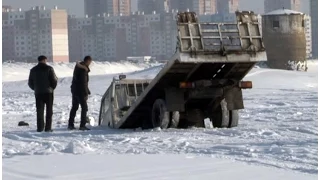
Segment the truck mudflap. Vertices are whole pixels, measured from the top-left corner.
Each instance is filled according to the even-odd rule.
[[[240,87],[234,87],[232,88],[227,90],[224,95],[225,99],[227,103],[227,109],[230,110],[235,110],[244,109],[243,98],[242,91]]]

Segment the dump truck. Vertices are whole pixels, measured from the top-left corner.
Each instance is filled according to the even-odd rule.
[[[120,75],[119,78],[114,78],[111,84],[102,97],[99,118],[99,125],[114,128],[128,129],[129,128],[141,128],[145,129],[154,128],[174,128],[205,127],[204,119],[210,119],[213,127],[222,128],[228,128],[237,127],[239,120],[239,110],[244,108],[242,89],[249,89],[253,86],[251,81],[242,81],[246,75],[258,62],[266,61],[266,55],[257,15],[251,11],[236,11],[236,23],[199,23],[195,12],[181,12],[177,14],[177,45],[176,52],[153,79],[127,79],[125,75]]]

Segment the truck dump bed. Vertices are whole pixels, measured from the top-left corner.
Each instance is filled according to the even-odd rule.
[[[190,12],[184,13],[179,13],[177,17],[178,38],[176,54],[169,60],[165,66],[152,81],[128,111],[115,126],[115,128],[136,128],[140,126],[143,119],[150,118],[150,109],[157,98],[161,96],[165,87],[176,86],[179,82],[188,81],[194,81],[202,79],[226,79],[230,78],[240,80],[244,78],[246,74],[250,71],[257,62],[266,60],[266,56],[261,33],[259,27],[257,16],[252,12],[244,11],[246,12],[236,12],[237,23],[198,23],[197,19],[195,14]]]

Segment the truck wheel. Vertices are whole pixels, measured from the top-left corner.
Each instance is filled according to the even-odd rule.
[[[180,119],[180,115],[179,111],[172,111],[174,112],[170,113],[171,114],[171,118],[169,119],[171,119],[169,127],[172,128],[177,128],[179,124]]]
[[[188,122],[188,126],[203,127],[205,127],[204,120],[205,119],[204,112],[202,110],[198,109],[193,109],[189,111],[188,112],[187,116]]]
[[[165,101],[161,99],[157,99],[154,103],[153,105],[152,112],[152,122],[153,128],[160,127],[161,129],[165,129],[168,128],[169,122],[170,122],[169,117],[169,111],[167,109]]]
[[[222,128],[226,128],[226,127],[230,128],[232,127],[236,127],[238,124],[239,119],[238,110],[228,110],[227,107],[227,103],[224,98],[224,100],[222,100],[220,104],[214,112],[213,112],[211,117],[210,117],[213,127]]]

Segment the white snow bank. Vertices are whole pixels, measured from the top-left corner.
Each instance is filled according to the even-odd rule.
[[[278,9],[267,13],[264,15],[283,15],[298,14],[302,14],[304,13],[288,9],[285,9],[281,8],[283,9]]]
[[[307,180],[316,179],[318,175],[299,174],[284,170],[280,170],[275,168],[259,167],[229,160],[225,160],[213,158],[208,158],[194,157],[191,155],[84,155],[80,156],[66,155],[62,156],[56,155],[48,156],[24,156],[13,159],[4,159],[3,164],[3,178],[12,180],[25,179],[37,179],[68,180],[75,179],[79,180],[96,179],[104,179],[139,180],[144,179],[165,180],[188,180],[209,179],[230,180],[228,179],[261,180],[269,180],[273,179],[290,180]]]
[[[109,74],[124,73],[141,70],[150,67],[150,65],[142,64],[135,64],[127,62],[118,63],[112,62],[114,63],[104,62],[93,62],[91,66],[90,67],[91,71],[90,74],[91,76],[96,75],[104,75]],[[3,70],[2,74],[3,82],[12,81],[27,80],[29,75],[30,69],[37,64],[32,63],[3,63],[2,66],[2,70]],[[58,77],[59,78],[66,77],[70,77],[72,76],[75,63],[57,63],[53,64],[51,63],[47,63],[53,67]]]

